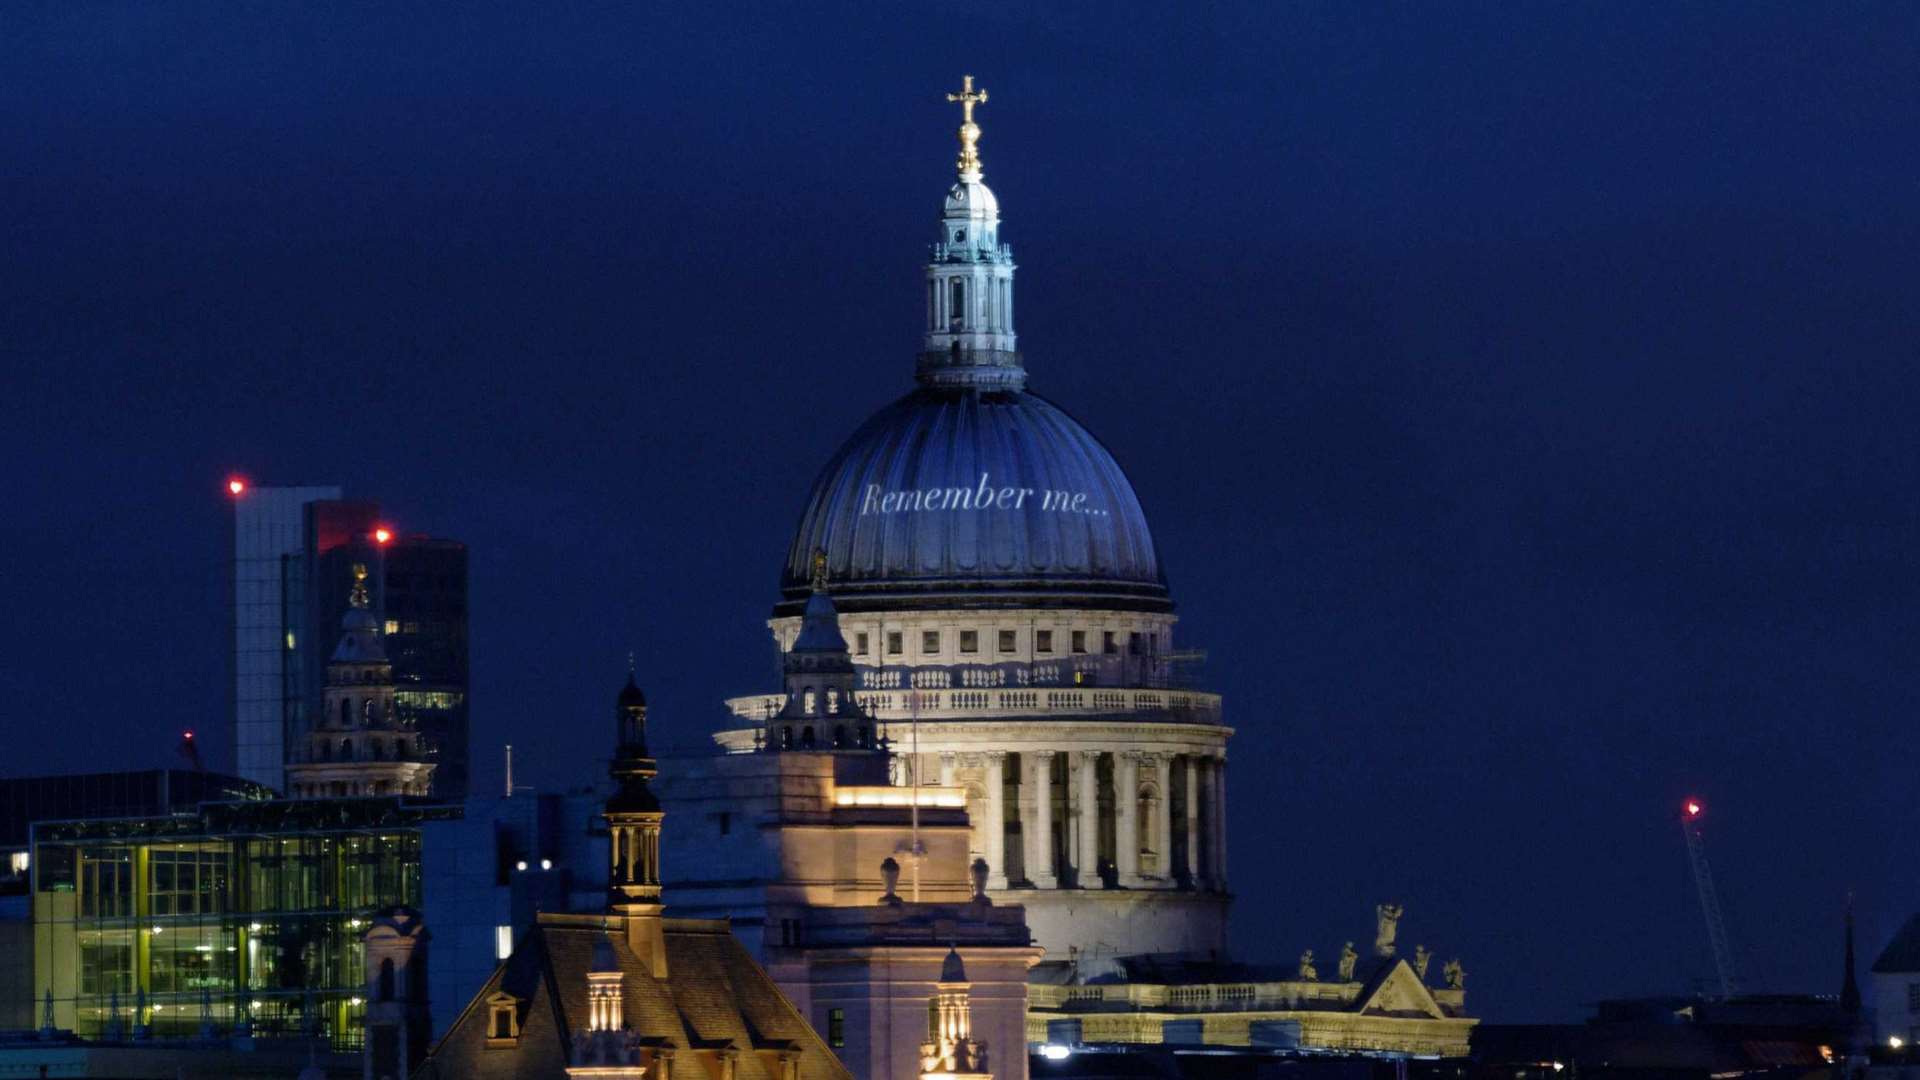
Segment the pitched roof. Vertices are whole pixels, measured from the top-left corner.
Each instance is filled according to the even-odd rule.
[[[643,1040],[686,1050],[734,1048],[737,1080],[782,1080],[774,1051],[798,1051],[798,1080],[852,1080],[850,1074],[721,921],[665,919],[664,928],[669,979],[658,980],[628,946],[619,916],[543,915],[432,1050],[417,1075],[426,1078],[564,1078],[572,1051],[572,1035],[588,1023],[587,974],[595,968],[595,953],[610,945],[615,966],[624,974],[622,1009],[626,1025]],[[521,1034],[512,1046],[489,1046],[487,1000],[503,993],[518,1001]]]
[[[1920,972],[1920,914],[1916,914],[1907,921],[1876,959],[1871,969],[1872,973],[1905,973]]]

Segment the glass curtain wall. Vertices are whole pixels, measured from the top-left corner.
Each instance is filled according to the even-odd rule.
[[[229,1033],[244,1012],[256,1037],[299,1036],[315,1030],[340,1049],[356,1049],[360,1042],[365,973],[363,936],[375,912],[391,905],[421,906],[420,835],[417,827],[352,831],[198,837],[132,842],[105,837],[36,844],[36,977],[54,996],[57,1023],[89,1038],[126,1036],[143,1018],[155,1036],[193,1036],[207,1026]]]

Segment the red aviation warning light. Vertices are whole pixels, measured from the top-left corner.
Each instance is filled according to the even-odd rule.
[[[1686,819],[1690,821],[1697,819],[1704,813],[1704,805],[1697,799],[1689,798],[1684,802],[1683,811]]]
[[[247,487],[246,481],[242,478],[238,476],[232,476],[227,482],[227,489],[232,496],[240,496],[246,491]]]
[[[377,526],[373,532],[373,538],[377,544],[384,545],[390,542],[393,536],[391,530],[384,526]]]

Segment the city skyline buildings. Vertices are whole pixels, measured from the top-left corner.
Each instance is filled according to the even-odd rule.
[[[234,518],[231,599],[233,695],[231,729],[236,774],[285,792],[287,763],[313,729],[325,689],[325,673],[356,583],[355,566],[371,566],[371,604],[393,663],[395,718],[426,736],[434,770],[434,796],[456,801],[467,795],[469,775],[467,557],[465,545],[455,540],[404,534],[383,518],[379,502],[343,498],[340,485],[269,486],[235,475],[226,481]]]
[[[1306,941],[1336,941],[1355,910],[1424,880],[1408,909],[1458,932],[1487,1015],[1572,1016],[1594,996],[1711,972],[1671,807],[1692,792],[1716,806],[1715,865],[1730,927],[1769,984],[1829,985],[1829,928],[1843,888],[1857,891],[1863,943],[1897,930],[1910,873],[1889,838],[1912,765],[1901,718],[1914,715],[1914,390],[1910,12],[1773,8],[1741,19],[1667,8],[1149,10],[766,13],[753,29],[693,8],[539,19],[384,9],[364,22],[299,11],[45,10],[1,46],[33,95],[16,99],[22,167],[7,180],[31,256],[10,266],[7,556],[21,613],[4,632],[16,754],[43,770],[132,766],[170,752],[181,726],[216,724],[226,672],[224,467],[378,493],[471,545],[483,765],[514,741],[516,779],[556,791],[600,743],[599,691],[575,670],[622,673],[627,651],[673,658],[644,676],[672,742],[711,727],[713,688],[762,686],[772,652],[760,620],[804,485],[847,432],[814,419],[871,399],[918,337],[923,282],[901,255],[926,227],[926,186],[947,174],[946,77],[970,69],[995,91],[987,158],[1020,240],[1020,346],[1050,358],[1044,385],[1126,463],[1218,692],[1236,705],[1235,891],[1278,895],[1304,872],[1326,882],[1284,912]],[[1808,796],[1781,791],[1780,760],[1845,779]],[[1489,899],[1479,882],[1526,881]]]

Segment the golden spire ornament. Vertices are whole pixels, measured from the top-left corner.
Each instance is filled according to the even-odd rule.
[[[364,609],[370,606],[370,601],[366,583],[368,575],[367,567],[361,563],[354,563],[351,568],[351,572],[354,582],[350,592],[349,603],[352,608]]]
[[[974,90],[972,75],[964,75],[962,90],[958,93],[949,93],[945,96],[949,102],[961,104],[963,111],[963,122],[958,132],[961,144],[961,153],[957,163],[959,172],[964,179],[977,180],[982,171],[977,151],[977,144],[981,131],[973,119],[974,106],[989,101],[986,89]]]

